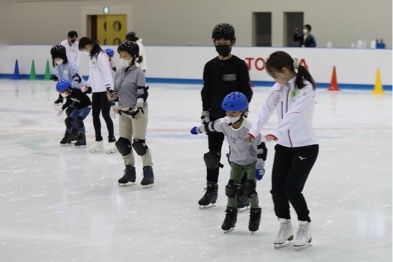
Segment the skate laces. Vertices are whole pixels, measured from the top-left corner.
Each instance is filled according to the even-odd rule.
[[[305,225],[300,225],[297,231],[296,235],[296,239],[300,239],[308,237],[307,236],[307,230]]]

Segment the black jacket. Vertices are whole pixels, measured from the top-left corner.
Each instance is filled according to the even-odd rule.
[[[315,38],[312,34],[309,34],[304,40],[304,34],[299,34],[295,33],[292,40],[300,42],[299,43],[299,47],[303,46],[304,45],[306,47],[316,47],[317,45]]]
[[[248,68],[244,60],[241,59],[234,55],[229,60],[219,60],[217,57],[209,61],[205,64],[203,75],[203,87],[201,91],[202,103],[202,107],[203,111],[209,111],[211,120],[223,117],[225,117],[226,113],[221,107],[222,102],[226,95],[231,92],[238,91],[243,93],[247,98],[250,103],[253,93],[250,84],[250,80]]]
[[[72,88],[71,90],[71,94],[67,96],[67,100],[65,104],[62,107],[63,110],[70,106],[73,102],[74,102],[73,106],[77,109],[79,109],[91,106],[92,104],[90,99],[87,95],[87,94],[82,92],[81,90],[76,88]]]

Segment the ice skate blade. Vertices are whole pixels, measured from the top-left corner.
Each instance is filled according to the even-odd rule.
[[[71,145],[71,143],[67,144],[60,144],[61,147],[67,147]]]
[[[296,251],[300,251],[312,246],[312,237],[307,244],[303,245],[293,245],[293,246]]]
[[[76,148],[86,148],[86,145],[75,145]]]
[[[292,242],[290,241],[288,241],[282,244],[274,244],[274,248],[277,249],[285,248],[291,246]]]
[[[206,209],[211,208],[216,206],[215,203],[211,203],[207,205],[199,205],[199,208],[202,209]]]
[[[145,189],[147,189],[153,187],[153,182],[152,184],[144,185],[141,186]]]
[[[236,228],[232,227],[231,229],[227,230],[223,230],[224,234],[226,234],[231,232]]]
[[[242,212],[248,210],[249,208],[249,206],[243,206],[245,207],[238,208],[238,212]]]
[[[121,186],[134,185],[135,184],[135,180],[134,182],[128,181],[130,182],[122,183],[118,183],[120,187]]]
[[[118,151],[114,149],[110,150],[106,150],[106,153],[109,154],[115,153]]]

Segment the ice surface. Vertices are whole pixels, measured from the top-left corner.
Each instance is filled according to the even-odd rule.
[[[156,180],[153,188],[145,189],[140,185],[142,168],[140,158],[137,156],[137,181],[134,185],[120,186],[116,183],[124,168],[120,154],[89,153],[87,148],[61,147],[59,142],[64,132],[64,115],[56,117],[59,106],[52,105],[57,96],[52,81],[0,80],[0,209],[0,261],[177,261],[181,262],[206,261],[266,261],[273,262],[392,261],[392,93],[379,96],[372,95],[370,91],[342,91],[334,93],[323,90],[318,91],[314,125],[320,141],[320,155],[306,185],[304,192],[311,212],[314,247],[295,252],[292,247],[276,250],[273,244],[279,225],[273,211],[270,189],[270,175],[275,143],[268,143],[269,152],[266,176],[257,186],[263,212],[260,230],[252,236],[248,230],[249,211],[240,212],[235,230],[227,234],[222,233],[221,225],[225,215],[226,198],[224,190],[229,176],[227,162],[221,171],[218,202],[214,208],[200,209],[196,203],[203,194],[206,181],[203,154],[208,151],[206,135],[192,136],[189,132],[191,127],[199,124],[201,111],[200,86],[151,84],[149,99],[150,116],[147,143],[152,152]],[[265,87],[257,87],[250,108],[251,119],[269,90]],[[86,120],[88,146],[92,144],[94,133],[90,115]],[[274,115],[265,130],[271,129],[276,123]],[[105,122],[101,121],[103,133],[107,137]],[[223,154],[228,151],[225,143]],[[294,221],[296,216],[292,209]]]

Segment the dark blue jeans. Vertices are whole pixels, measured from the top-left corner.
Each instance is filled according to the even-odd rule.
[[[91,110],[91,108],[90,107],[86,107],[81,109],[73,108],[73,109],[69,116],[72,120],[72,126],[67,128],[66,131],[70,133],[72,132],[72,129],[77,129],[78,131],[78,133],[85,133],[85,128],[84,124],[80,127],[78,128],[76,125],[75,121],[78,117],[83,120],[87,117]]]

